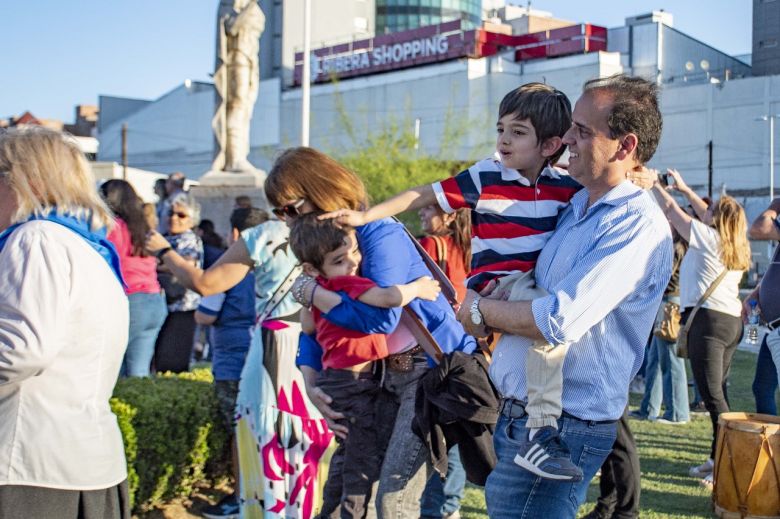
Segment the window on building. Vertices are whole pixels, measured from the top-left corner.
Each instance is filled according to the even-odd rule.
[[[778,46],[778,40],[773,38],[774,39],[769,39],[759,42],[759,47],[762,48],[773,48]]]

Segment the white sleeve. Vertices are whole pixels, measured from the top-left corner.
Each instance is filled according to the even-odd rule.
[[[720,248],[719,235],[715,229],[695,219],[691,220],[691,229],[689,245],[691,248],[707,251],[718,256]]]
[[[15,382],[37,375],[55,359],[64,343],[62,336],[68,324],[68,309],[72,306],[70,301],[72,280],[70,256],[65,246],[48,237],[39,230],[25,229],[23,225],[11,235],[0,254],[0,385]]]

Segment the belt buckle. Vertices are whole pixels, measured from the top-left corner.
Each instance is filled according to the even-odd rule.
[[[413,356],[408,353],[401,353],[387,357],[387,362],[388,368],[394,371],[402,373],[407,373],[413,371],[414,365]]]

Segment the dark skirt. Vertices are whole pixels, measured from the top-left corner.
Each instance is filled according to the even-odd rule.
[[[106,489],[85,491],[56,489],[32,486],[12,485],[0,485],[0,519],[26,519],[35,518],[58,519],[131,519],[127,479],[117,485]]]

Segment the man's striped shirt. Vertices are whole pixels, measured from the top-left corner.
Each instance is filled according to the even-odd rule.
[[[581,186],[564,171],[553,167],[546,167],[533,185],[517,171],[503,166],[499,160],[487,159],[477,163],[455,176],[432,185],[439,205],[447,214],[462,208],[471,208],[472,230],[472,253],[471,276],[466,283],[469,288],[480,288],[496,277],[518,271],[527,272],[534,268],[540,252],[556,227],[558,216]]]

